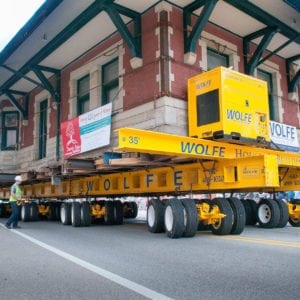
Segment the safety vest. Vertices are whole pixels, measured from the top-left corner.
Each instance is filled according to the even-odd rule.
[[[22,191],[18,184],[15,183],[11,188],[12,191],[15,186],[16,189],[15,194],[17,197],[15,198],[11,193],[9,200],[9,201],[14,202],[18,200],[16,199],[20,199],[22,195]]]

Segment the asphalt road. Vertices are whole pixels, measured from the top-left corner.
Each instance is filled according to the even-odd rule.
[[[148,231],[143,220],[137,219],[120,226],[94,225],[90,227],[75,228],[55,222],[42,221],[38,222],[19,223],[23,229],[9,230],[0,225],[0,298],[4,300],[9,299],[165,299],[273,299],[300,299],[300,228],[287,227],[280,229],[265,229],[254,227],[247,227],[241,236],[216,236],[208,232],[200,232],[193,238],[170,239],[164,234],[153,234]],[[4,224],[5,219],[0,219],[0,224]]]

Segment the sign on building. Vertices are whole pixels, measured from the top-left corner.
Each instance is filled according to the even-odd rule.
[[[64,156],[66,158],[82,153],[105,146],[110,144],[111,120],[112,104],[110,103],[100,107],[64,122],[61,125],[61,132]]]
[[[296,127],[280,123],[274,121],[270,121],[270,130],[271,138],[272,142],[276,145],[271,146],[274,148],[278,148],[284,150],[296,152],[300,151],[298,139],[297,131]]]

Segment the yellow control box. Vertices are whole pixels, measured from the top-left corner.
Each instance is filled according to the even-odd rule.
[[[193,137],[236,141],[240,143],[258,143],[270,141],[269,128],[269,110],[267,86],[266,82],[256,78],[222,67],[218,67],[209,71],[200,74],[188,79],[188,103],[189,125],[189,136]]]

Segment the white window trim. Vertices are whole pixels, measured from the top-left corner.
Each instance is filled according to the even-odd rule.
[[[89,74],[90,76],[90,110],[94,109],[100,106],[102,101],[101,86],[101,67],[105,64],[118,57],[119,69],[119,88],[123,87],[123,78],[121,75],[125,72],[123,68],[123,57],[125,50],[122,44],[122,40],[121,42],[116,43],[98,55],[96,58],[92,59],[87,63],[79,68],[75,70],[70,73],[70,82],[69,86],[70,90],[69,106],[69,110],[68,119],[70,119],[77,116],[77,81],[81,78]],[[122,89],[118,95],[118,97],[113,103],[113,111],[122,110],[123,108],[124,89]],[[112,55],[107,55],[111,51]]]
[[[199,40],[199,45],[201,48],[201,55],[202,59],[199,63],[199,67],[204,71],[208,70],[207,69],[207,49],[209,48],[218,51],[216,47],[217,44],[222,45],[223,49],[222,50],[222,54],[230,56],[229,57],[229,65],[233,70],[238,71],[239,71],[238,66],[239,66],[240,58],[237,54],[237,50],[238,50],[237,46],[227,41],[209,33],[204,31],[202,34],[202,38],[200,39]]]
[[[283,117],[284,111],[283,107],[282,102],[283,91],[282,91],[280,83],[281,79],[281,76],[278,65],[272,62],[268,61],[264,62],[266,63],[260,65],[256,68],[254,72],[254,76],[257,77],[257,69],[259,69],[271,74],[272,76],[273,95],[274,105],[274,112],[275,120],[282,123],[283,121]]]
[[[43,91],[35,96],[34,109],[34,128],[33,132],[34,148],[35,156],[34,154],[34,159],[35,161],[38,157],[39,145],[39,141],[38,137],[39,133],[39,117],[40,103],[45,100],[49,101],[48,102],[47,121],[47,147],[48,149],[49,138],[50,128],[51,130],[50,114],[51,108],[49,104],[51,100],[51,98],[50,94],[47,90],[43,90]]]

